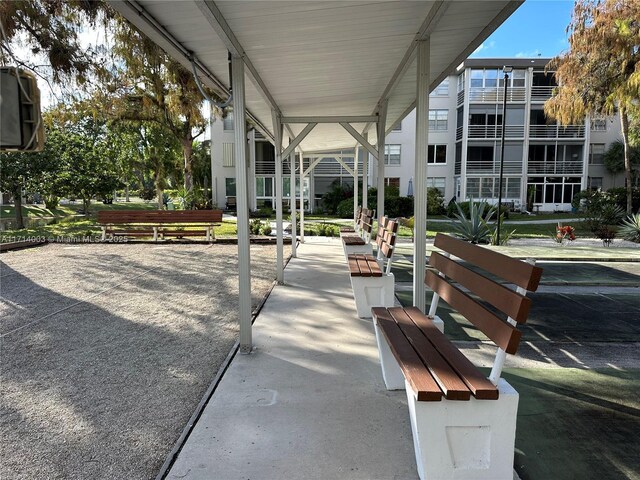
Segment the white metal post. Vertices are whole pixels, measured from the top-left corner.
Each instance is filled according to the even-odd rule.
[[[209,101],[210,117],[209,121],[210,135],[210,157],[211,179],[211,190],[212,208],[215,208],[217,205],[217,198],[216,183],[214,163],[214,156],[213,133],[213,127],[215,119],[214,113],[214,109],[213,104]]]
[[[363,167],[363,179],[362,202],[362,208],[364,209],[368,208],[368,174],[369,156],[368,152],[364,154]],[[363,136],[365,140],[368,140],[368,133],[364,133]]]
[[[234,116],[234,137],[236,168],[237,225],[238,237],[238,264],[239,286],[239,315],[240,337],[240,352],[246,354],[250,353],[252,349],[251,305],[249,223],[249,213],[247,179],[245,103],[244,63],[241,57],[237,55],[232,55],[232,80]]]
[[[414,181],[414,250],[413,273],[413,304],[424,313],[426,301],[425,301],[426,241],[427,211],[427,170],[428,136],[429,92],[430,58],[430,43],[429,39],[418,41],[417,62],[416,124],[415,164]]]
[[[304,237],[304,184],[304,154],[300,149],[299,154],[300,176],[300,229],[300,240],[303,244],[305,240]]]
[[[275,143],[275,176],[276,204],[275,208],[276,214],[276,235],[277,241],[276,264],[276,280],[278,284],[283,284],[284,278],[283,256],[284,258],[283,238],[282,193],[282,133],[283,131],[281,119],[277,112],[272,110],[272,115]]]
[[[297,240],[296,217],[296,204],[297,200],[295,190],[296,186],[295,163],[295,151],[290,154],[289,158],[290,172],[290,191],[291,213],[291,249],[293,258],[297,257],[297,250],[296,246]]]
[[[384,215],[384,177],[385,139],[387,102],[386,100],[379,105],[377,128],[377,147],[378,151],[377,168],[377,217],[380,221]]]
[[[359,197],[358,172],[358,165],[359,145],[356,145],[354,149],[354,203],[353,218],[355,223]]]

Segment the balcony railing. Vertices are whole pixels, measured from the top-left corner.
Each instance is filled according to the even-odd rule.
[[[459,91],[457,95],[457,106],[459,106],[463,104],[464,102],[464,97],[465,93],[463,89],[462,91]]]
[[[532,86],[531,91],[531,100],[534,102],[543,102],[547,100],[553,96],[553,90],[558,87],[550,86]]]
[[[479,139],[477,138],[488,139],[497,139],[502,137],[502,125],[470,125],[468,128],[468,138]],[[505,129],[505,138],[523,138],[525,129],[523,125],[507,125]]]
[[[580,161],[565,161],[567,162],[559,161],[554,162],[534,161],[528,161],[527,173],[530,175],[582,175],[583,171],[583,163]]]
[[[585,136],[585,125],[570,125],[566,126],[556,125],[531,125],[529,130],[530,138],[537,138],[552,139],[559,138],[570,139],[568,138],[583,139]]]
[[[490,87],[472,87],[469,92],[469,98],[470,102],[483,102],[494,103],[503,102],[504,92],[504,88]],[[507,102],[524,102],[526,98],[526,87],[512,87],[507,89]]]

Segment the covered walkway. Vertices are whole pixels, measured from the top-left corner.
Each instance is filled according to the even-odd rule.
[[[405,393],[386,391],[382,380],[372,323],[357,317],[340,240],[312,237],[299,247],[299,257],[291,260],[285,270],[285,285],[275,287],[254,325],[255,349],[253,355],[236,355],[168,475],[168,479],[277,479],[294,478],[317,479],[418,479]]]

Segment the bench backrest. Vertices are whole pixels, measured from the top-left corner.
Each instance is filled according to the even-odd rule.
[[[367,209],[363,208],[361,213],[360,224],[360,231],[363,238],[368,242],[370,241],[372,230],[373,232],[373,225],[374,211]]]
[[[473,324],[498,346],[498,351],[490,379],[495,385],[500,377],[506,353],[515,354],[522,336],[516,325],[526,323],[531,305],[531,299],[526,297],[527,291],[536,291],[542,275],[542,269],[533,265],[533,261],[525,262],[485,248],[442,234],[437,234],[434,245],[444,253],[433,252],[430,256],[429,264],[433,269],[428,270],[425,277],[425,283],[435,292],[429,315],[433,317],[437,308],[438,300],[441,298]],[[498,314],[488,308],[459,287],[462,287],[483,301],[494,307]],[[516,290],[506,287],[504,282],[517,286]],[[457,261],[450,257],[457,257]]]
[[[107,210],[98,212],[98,224],[122,224],[145,223],[189,223],[193,222],[202,223],[208,223],[221,222],[223,214],[222,210],[179,210],[175,211],[159,210]]]
[[[393,254],[395,249],[396,238],[399,224],[396,220],[392,220],[385,216],[382,217],[378,227],[378,233],[376,239],[376,243],[378,247],[377,252],[377,259],[381,265],[386,274],[390,273]]]

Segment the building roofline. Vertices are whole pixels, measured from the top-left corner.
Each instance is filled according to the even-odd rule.
[[[532,58],[513,58],[480,58],[466,59],[457,70],[459,71],[464,68],[474,67],[493,68],[501,68],[506,65],[516,68],[532,67],[543,68],[553,59],[549,58],[544,58],[540,57]]]

